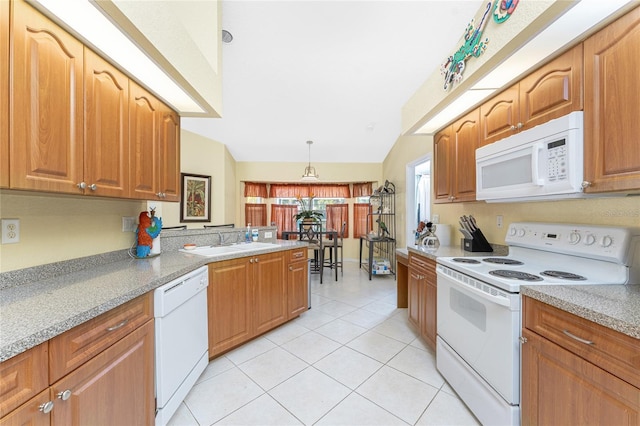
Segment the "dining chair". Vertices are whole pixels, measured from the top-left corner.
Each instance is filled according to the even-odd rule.
[[[348,222],[344,221],[339,232],[337,233],[336,240],[334,244],[324,244],[323,249],[323,257],[325,260],[325,265],[332,268],[336,268],[336,280],[337,278],[337,270],[339,267],[341,276],[343,276],[343,241],[347,223]],[[328,263],[326,263],[327,259],[324,255],[324,249],[329,249],[329,254]]]

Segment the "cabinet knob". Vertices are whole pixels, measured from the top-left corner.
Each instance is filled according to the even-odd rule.
[[[77,187],[80,189],[84,189],[88,186],[87,185],[85,182],[81,182],[77,184]]]
[[[42,404],[38,407],[39,411],[43,412],[43,413],[47,414],[53,410],[54,405],[53,401],[47,401],[47,402]]]
[[[291,266],[289,266],[289,270],[292,271],[293,269],[293,267]]]
[[[587,181],[583,181],[581,184],[581,186],[582,190],[583,190],[591,186],[592,184],[591,182]]]
[[[511,131],[515,131],[516,130],[516,126],[515,125],[511,125],[510,128]]]
[[[258,263],[259,261],[258,257],[257,259],[256,257],[255,262]]]
[[[70,390],[68,389],[64,391],[57,394],[57,397],[62,400],[64,401],[68,400],[71,396],[72,394]]]
[[[526,337],[522,336],[520,336],[519,339],[520,343],[523,344],[527,342],[528,341]]]
[[[97,189],[97,185],[96,184],[92,184],[87,187],[92,191],[95,191]]]
[[[519,124],[518,122],[516,126],[517,128],[518,129],[522,129],[524,125],[522,124],[524,123],[519,122]]]
[[[253,263],[254,261],[254,259],[250,259],[250,263]]]

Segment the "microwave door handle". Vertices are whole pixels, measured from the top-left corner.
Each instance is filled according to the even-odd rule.
[[[538,186],[543,186],[545,180],[540,178],[539,167],[539,163],[540,155],[544,148],[544,146],[542,143],[538,143],[533,146],[532,159],[532,184]]]

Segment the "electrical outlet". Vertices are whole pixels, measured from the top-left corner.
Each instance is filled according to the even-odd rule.
[[[439,222],[439,214],[434,214],[432,217],[432,222],[436,224],[440,223]]]
[[[273,234],[271,231],[265,231],[264,236],[266,238],[272,238]]]
[[[1,219],[2,233],[2,244],[19,243],[20,230],[19,219]]]
[[[132,232],[136,230],[137,226],[137,222],[135,217],[122,217],[122,232]]]
[[[503,226],[503,216],[501,215],[497,215],[496,218],[496,224],[497,228],[502,228]]]

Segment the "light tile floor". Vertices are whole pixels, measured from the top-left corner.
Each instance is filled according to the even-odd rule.
[[[434,353],[424,344],[407,320],[407,309],[396,309],[396,282],[392,276],[378,276],[369,281],[367,273],[359,269],[357,262],[345,262],[344,274],[337,282],[328,277],[321,286],[318,275],[311,275],[312,308],[296,319],[212,361],[171,420],[170,425],[452,425],[479,425],[477,421],[436,370]]]

